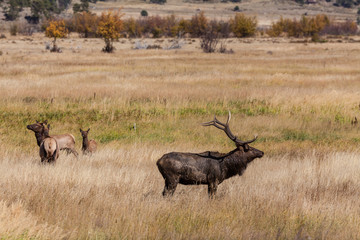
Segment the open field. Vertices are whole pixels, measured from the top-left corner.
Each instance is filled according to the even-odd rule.
[[[10,37],[0,40],[0,180],[0,236],[5,239],[249,239],[360,239],[360,163],[359,158],[360,126],[350,124],[354,117],[360,117],[359,97],[360,83],[360,45],[352,39],[334,39],[325,44],[305,43],[292,43],[288,40],[259,38],[242,40],[228,39],[227,44],[236,54],[202,54],[197,40],[185,39],[183,48],[178,50],[133,50],[134,40],[122,40],[114,45],[118,50],[113,54],[100,53],[103,43],[100,39],[85,40],[74,37],[59,41],[59,46],[64,48],[63,54],[44,52],[44,42],[49,41],[41,36],[28,37]],[[251,145],[264,151],[266,156],[251,163],[243,176],[230,179],[220,185],[216,199],[208,200],[206,186],[179,186],[172,199],[162,199],[163,180],[155,165],[156,160],[166,152],[177,151],[202,152],[208,150],[224,152],[232,150],[234,146],[224,133],[212,127],[200,127],[199,123],[211,120],[215,112],[223,121],[229,109],[233,114],[230,124],[232,132],[247,140],[258,134],[260,138]],[[26,129],[27,124],[46,119],[51,123],[51,134],[70,132],[75,135],[79,152],[81,147],[80,128],[91,128],[90,136],[99,142],[99,151],[91,157],[81,156],[77,159],[62,153],[54,166],[41,166],[34,134]],[[170,44],[168,39],[146,41],[163,45]]]

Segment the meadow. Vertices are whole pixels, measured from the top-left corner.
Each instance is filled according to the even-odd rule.
[[[101,53],[103,42],[99,39],[81,39],[74,36],[59,41],[58,45],[63,48],[63,53],[52,53],[45,51],[45,42],[49,40],[39,35],[31,37],[10,37],[0,40],[0,196],[0,239],[334,239],[360,239],[360,154],[358,146],[360,141],[359,124],[350,124],[355,117],[360,118],[359,82],[360,45],[352,38],[331,39],[326,43],[308,43],[290,39],[227,39],[227,47],[234,49],[234,54],[203,54],[196,39],[183,39],[184,46],[177,50],[133,50],[135,40],[123,39],[115,43],[116,51],[112,54]],[[220,120],[225,120],[229,109],[233,115],[230,124],[233,133],[246,141],[256,134],[260,137],[251,145],[265,152],[265,156],[251,163],[243,176],[231,178],[220,185],[215,199],[208,199],[206,186],[179,186],[172,199],[164,199],[161,194],[164,183],[155,163],[163,154],[173,151],[195,152],[212,151],[227,152],[234,149],[234,144],[223,132],[213,127],[201,127],[200,122],[211,121],[215,113]],[[91,156],[81,156],[77,159],[62,153],[55,165],[41,165],[34,134],[25,128],[36,120],[50,122],[52,134],[71,133],[75,136],[79,153],[81,148],[80,128],[91,128],[89,137],[99,142],[98,152]],[[164,46],[171,43],[169,39],[145,40]]]

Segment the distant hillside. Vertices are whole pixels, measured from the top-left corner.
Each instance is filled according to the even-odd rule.
[[[335,1],[346,1],[344,0],[331,0],[331,3],[324,0],[296,0],[298,1],[312,3],[310,4],[300,4],[292,0],[213,0],[205,2],[201,1],[195,1],[167,0],[166,4],[161,5],[157,4],[153,4],[149,2],[151,0],[120,0],[118,1],[97,1],[96,4],[90,2],[90,11],[94,12],[98,14],[103,11],[109,9],[122,7],[126,17],[139,17],[142,10],[146,10],[150,16],[154,15],[158,15],[162,16],[166,15],[175,14],[177,17],[190,18],[200,11],[204,11],[206,16],[211,19],[226,20],[234,16],[235,12],[233,10],[235,6],[239,6],[239,11],[249,15],[253,15],[257,16],[258,22],[258,26],[263,27],[269,26],[273,22],[279,19],[281,16],[285,18],[298,18],[302,15],[308,15],[325,14],[337,21],[344,21],[348,19],[356,21],[357,13],[357,7],[350,8],[338,7],[334,6]],[[67,5],[71,0],[57,0],[57,5],[55,13],[64,10],[61,14],[71,15],[73,12],[72,8],[73,4],[81,2],[76,0]],[[5,0],[0,0],[3,6],[10,6],[6,3],[13,1],[27,3],[31,1]],[[50,14],[47,9],[42,12],[37,10],[36,16]],[[18,15],[23,20],[25,14],[23,12]],[[27,14],[31,14],[30,9],[25,7]],[[345,0],[348,1],[360,1],[360,0]],[[44,0],[47,1],[54,3],[54,1]],[[232,1],[242,1],[240,2],[230,2]],[[38,2],[42,0],[35,0]]]
[[[338,21],[344,21],[348,19],[356,21],[357,12],[357,8],[352,8],[352,9],[334,6],[332,2],[320,1],[314,4],[308,4],[300,5],[294,1],[286,0],[244,0],[240,3],[231,3],[233,2],[222,3],[219,1],[202,3],[198,2],[185,2],[177,0],[168,0],[165,5],[152,4],[137,0],[125,0],[121,1],[117,1],[97,2],[96,5],[91,5],[92,11],[99,13],[103,10],[122,6],[126,17],[136,17],[140,16],[140,12],[144,9],[148,11],[149,15],[165,15],[174,14],[179,17],[189,18],[195,14],[200,10],[205,12],[206,16],[213,19],[227,19],[234,16],[235,12],[233,10],[235,6],[239,6],[240,11],[246,14],[252,15],[256,15],[259,22],[259,26],[268,26],[282,16],[286,18],[298,18],[304,14],[308,15],[325,14],[331,18]]]

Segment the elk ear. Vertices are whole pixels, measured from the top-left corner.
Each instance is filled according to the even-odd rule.
[[[46,120],[45,119],[44,124],[47,124],[49,122]]]
[[[88,133],[90,131],[90,127],[87,131]]]
[[[82,132],[82,129],[80,127],[80,132]]]
[[[50,129],[50,124],[47,125],[48,129],[49,131]]]

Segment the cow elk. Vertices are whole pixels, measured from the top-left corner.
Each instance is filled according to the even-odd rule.
[[[80,132],[83,138],[82,148],[83,154],[87,154],[89,153],[91,154],[95,152],[97,148],[97,144],[95,140],[88,140],[88,136],[90,129],[90,127],[87,131],[83,131],[80,127]]]
[[[53,163],[58,159],[60,150],[59,147],[57,140],[54,138],[49,136],[49,133],[50,125],[46,126],[43,122],[41,133],[44,138],[40,144],[39,154],[41,159],[41,162]]]
[[[73,153],[77,158],[78,154],[75,148],[75,137],[71,134],[63,134],[61,135],[52,135],[51,137],[55,139],[58,143],[60,150],[66,150],[67,153]],[[34,132],[39,147],[41,143],[44,139],[45,138],[42,133],[42,128],[43,124],[47,125],[47,120],[42,123],[37,121],[36,122],[36,123],[29,125],[27,125],[27,129],[28,129]]]
[[[248,164],[256,158],[261,158],[264,154],[263,152],[255,148],[249,146],[249,144],[255,141],[257,137],[249,141],[242,141],[232,134],[229,127],[229,123],[231,116],[230,110],[229,113],[226,124],[223,123],[217,120],[215,115],[214,120],[201,124],[204,126],[213,126],[224,131],[229,138],[235,143],[236,148],[228,153],[211,152],[209,151],[201,153],[191,153],[173,152],[163,155],[157,162],[157,166],[165,181],[165,186],[163,192],[163,196],[171,196],[175,191],[178,183],[186,185],[198,185],[203,184],[208,185],[208,193],[211,198],[215,195],[218,185],[227,179],[237,175],[241,176],[246,169]]]

